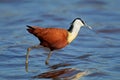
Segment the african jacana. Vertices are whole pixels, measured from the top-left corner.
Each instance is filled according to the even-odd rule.
[[[75,18],[71,24],[70,28],[68,30],[60,28],[45,28],[34,26],[29,26],[27,25],[28,28],[27,31],[35,36],[39,39],[40,43],[39,45],[41,45],[50,49],[50,51],[46,60],[45,63],[48,64],[48,62],[53,50],[61,49],[62,48],[69,44],[75,39],[78,34],[79,31],[82,26],[86,26],[90,28],[91,30],[91,27],[86,24],[81,18],[76,18],[76,20]],[[40,46],[34,46],[27,49],[26,61],[26,64],[28,64],[28,58],[30,50],[34,48],[38,48]]]

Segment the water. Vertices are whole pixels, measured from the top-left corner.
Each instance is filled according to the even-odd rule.
[[[26,25],[34,25],[46,27],[58,27],[68,29],[71,22],[74,18],[79,17],[86,21],[87,24],[91,25],[93,29],[92,31],[86,28],[85,27],[81,29],[77,38],[69,45],[63,49],[56,51],[55,51],[50,60],[50,65],[53,65],[61,63],[68,63],[72,65],[68,66],[60,67],[62,68],[67,68],[67,67],[80,69],[81,70],[92,69],[90,68],[97,69],[92,72],[92,73],[85,76],[80,79],[83,80],[120,80],[120,53],[120,36],[119,38],[120,29],[119,24],[120,26],[120,10],[119,5],[120,1],[108,0],[74,0],[68,1],[62,0],[56,1],[58,0],[19,0],[21,1],[15,0],[0,0],[0,55],[0,80],[29,80],[34,79],[31,77],[50,70],[50,68],[44,64],[44,62],[47,56],[48,51],[46,51],[43,49],[38,49],[31,51],[29,61],[29,70],[28,74],[25,70],[25,59],[26,49],[31,46],[34,45],[38,44],[39,42],[35,37],[29,34],[26,30]],[[42,80],[44,79],[40,79],[38,80]]]

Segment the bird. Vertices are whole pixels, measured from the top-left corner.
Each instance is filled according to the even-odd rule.
[[[49,53],[45,62],[45,64],[48,64],[49,62],[50,56],[51,56],[53,51],[56,50],[64,48],[66,46],[72,42],[77,36],[82,26],[86,26],[91,29],[92,29],[92,27],[87,25],[81,18],[75,18],[70,25],[69,29],[59,28],[47,28],[36,26],[31,26],[27,25],[28,29],[27,27],[27,31],[37,37],[40,42],[39,45],[30,47],[27,49],[26,60],[26,64],[28,64],[28,59],[29,53],[32,49],[36,48],[40,48],[38,47],[41,46],[49,48]]]

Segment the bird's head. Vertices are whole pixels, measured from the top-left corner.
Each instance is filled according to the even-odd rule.
[[[77,18],[73,20],[69,29],[67,30],[70,32],[72,32],[74,28],[78,29],[76,28],[82,28],[80,27],[85,26],[89,28],[90,29],[92,29],[92,27],[88,25],[80,18]]]
[[[85,26],[89,28],[89,29],[93,29],[85,23],[81,18],[77,18],[73,20],[69,29],[68,30],[68,35],[69,33],[68,38],[68,42],[70,43],[75,39],[78,34],[79,31],[82,26]]]

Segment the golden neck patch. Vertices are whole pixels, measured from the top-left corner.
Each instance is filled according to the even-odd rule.
[[[73,35],[72,33],[68,32],[68,38],[67,39],[68,43],[70,43],[75,39],[77,35]]]

